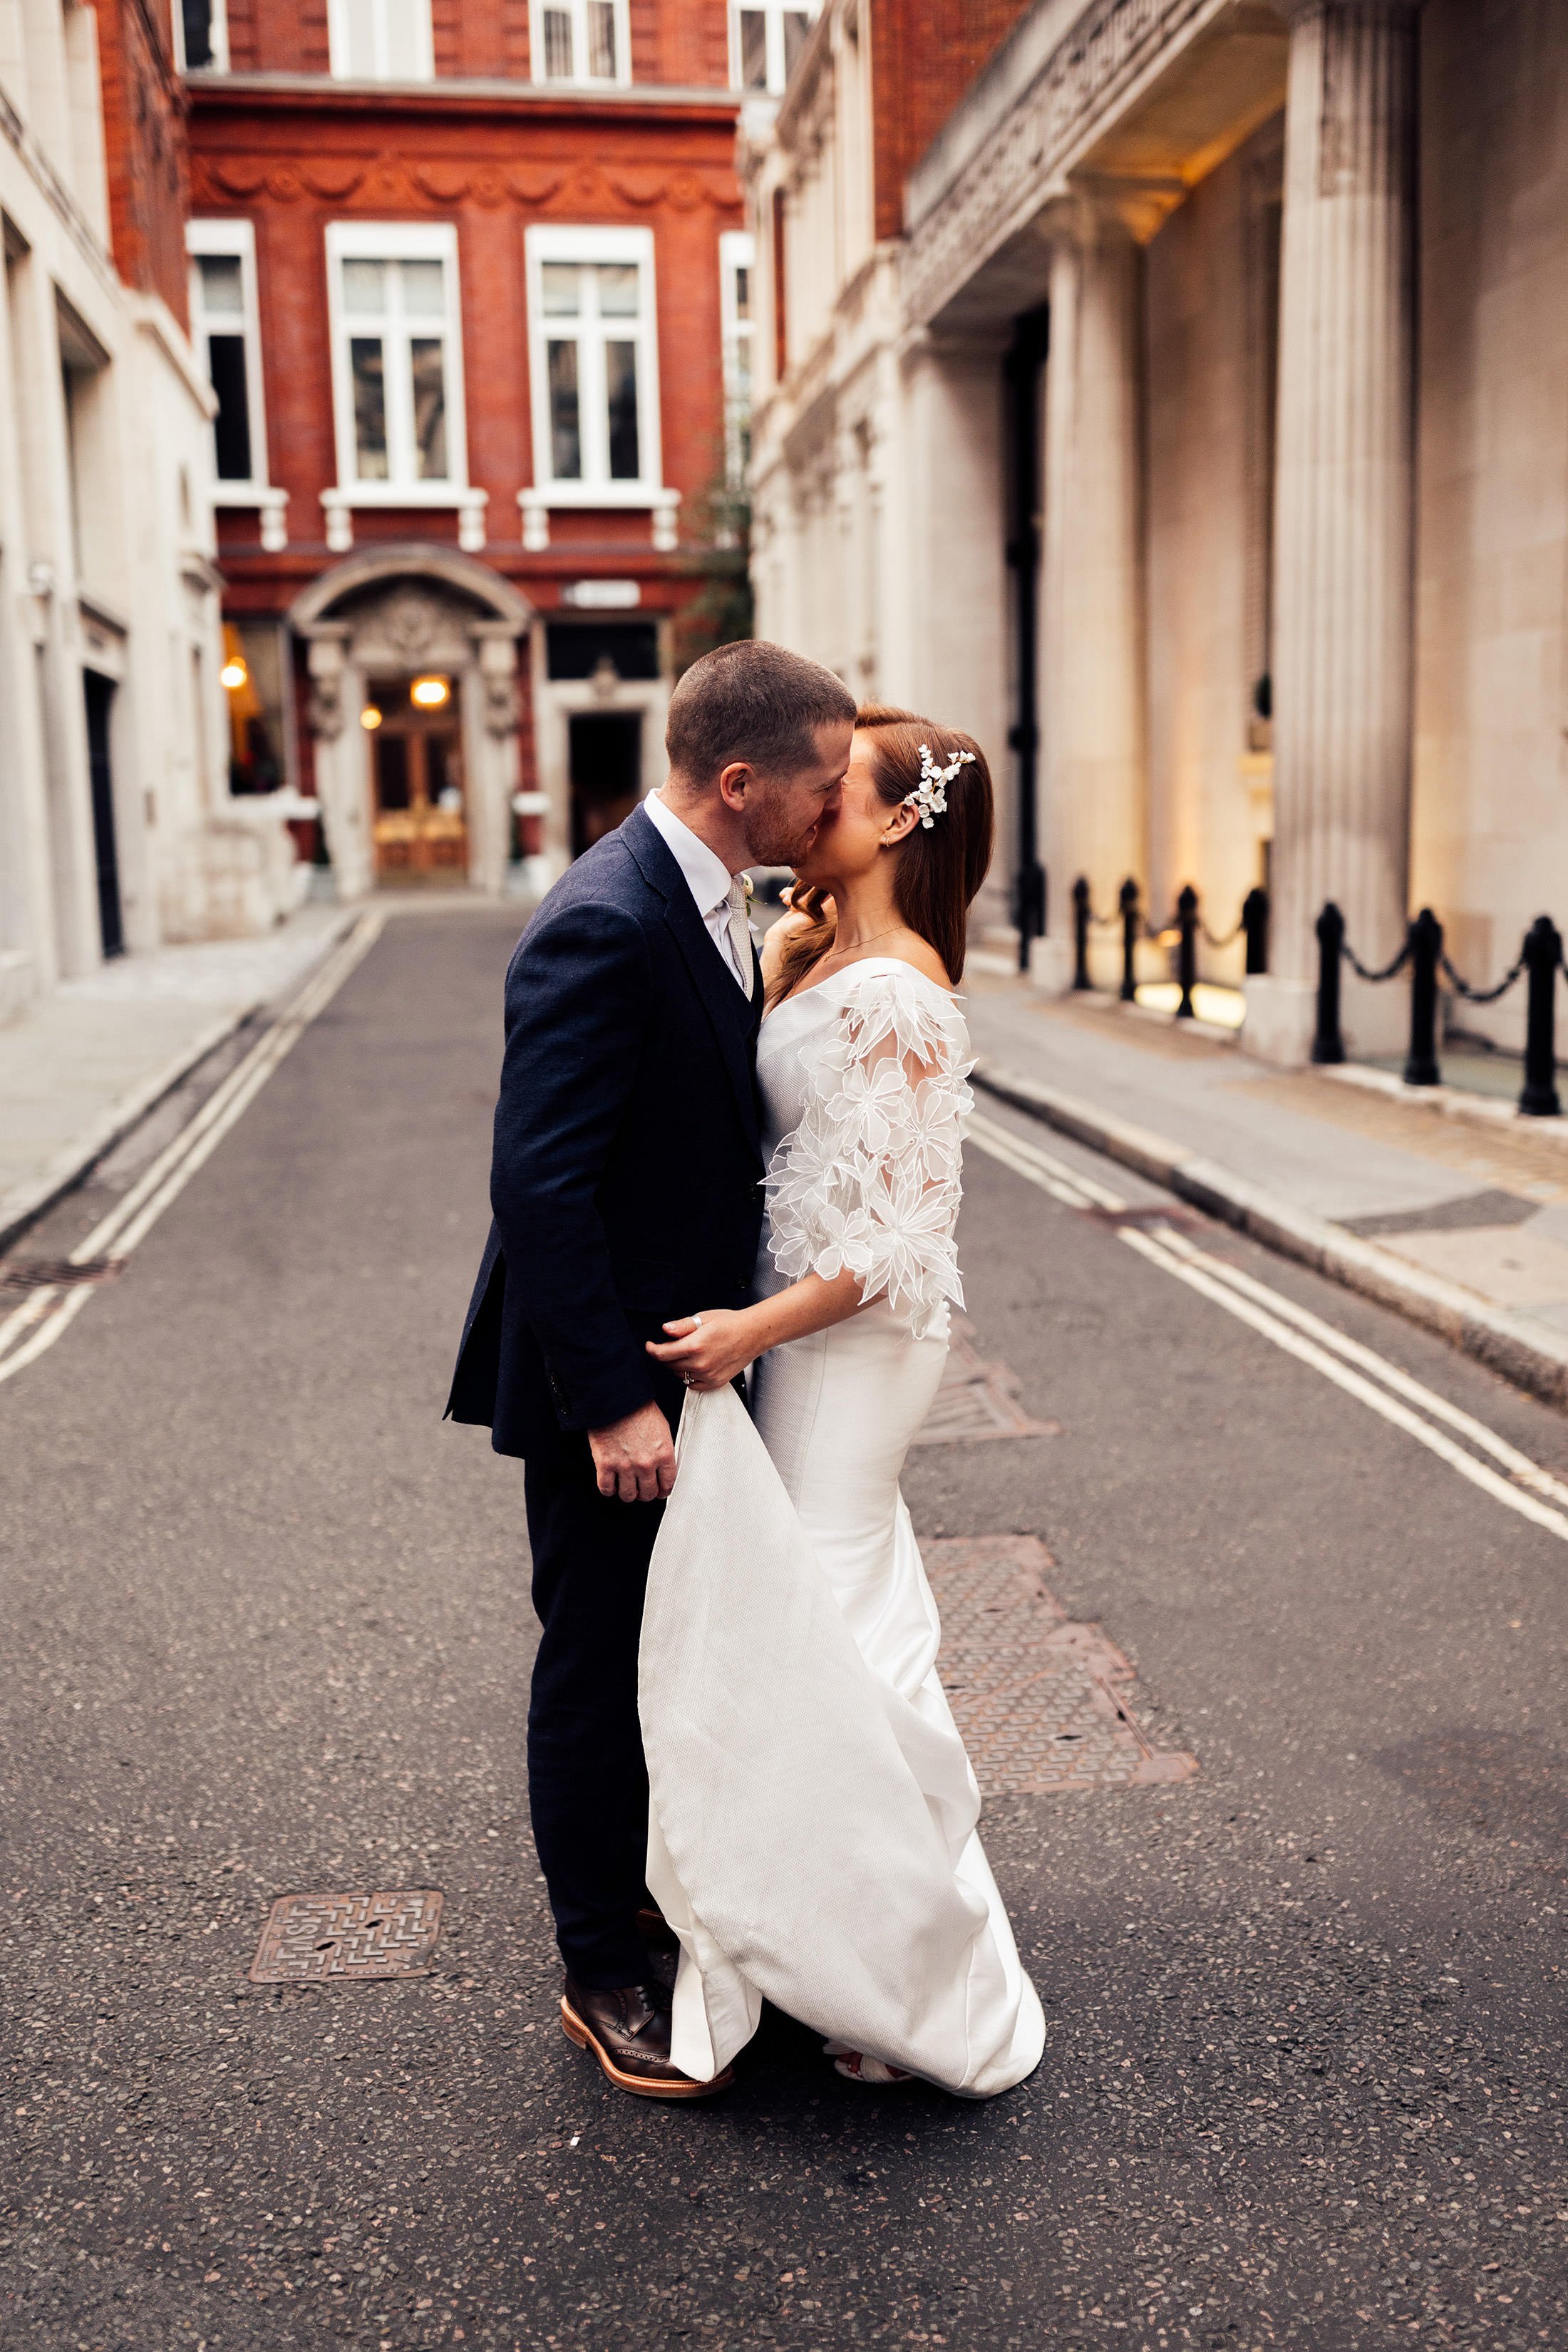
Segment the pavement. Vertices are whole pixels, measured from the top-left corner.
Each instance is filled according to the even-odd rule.
[[[1019,1789],[979,1745],[988,1847],[1049,2021],[1041,2069],[991,2105],[842,2083],[802,2027],[770,2012],[730,2095],[697,2109],[653,2109],[616,2094],[558,2031],[556,1971],[527,1822],[522,1741],[532,1638],[519,1467],[438,1415],[482,1235],[503,971],[516,919],[481,909],[389,924],[134,1252],[51,1349],[0,1386],[0,1750],[6,2162],[0,2181],[0,2342],[37,2352],[366,2352],[933,2345],[980,2352],[1558,2346],[1568,2339],[1568,2178],[1561,2060],[1568,1764],[1568,1515],[1542,1502],[1568,1475],[1563,1418],[1403,1318],[1178,1204],[1167,1192],[1002,1104],[967,1155],[961,1239],[973,1352],[1040,1435],[960,1434],[911,1454],[905,1492],[944,1591],[960,1548],[1031,1560],[1049,1592],[1041,1643],[1084,1628],[1151,1751],[1196,1760],[1189,1777]],[[438,1888],[446,1906],[429,1974],[397,1981],[255,1984],[247,1973],[273,1899],[297,1892]],[[171,1100],[28,1235],[27,1251],[62,1257],[139,1180],[179,1107]],[[1268,1331],[1286,1315],[1317,1318],[1405,1387],[1386,1410]],[[1492,1478],[1468,1429],[1536,1468]],[[1276,1304],[1249,1321],[1218,1295],[1243,1279]],[[1177,1247],[1202,1249],[1206,1290],[1171,1270]]]
[[[0,1247],[16,1234],[250,1017],[296,987],[352,920],[352,910],[310,902],[262,938],[171,947],[115,960],[87,978],[64,982],[0,1034]]]
[[[1101,998],[1045,998],[1021,982],[981,971],[970,979],[973,1030],[985,1073],[999,1081],[1020,1077],[1041,1092],[1036,1108],[1068,1107],[1070,1129],[1123,1157],[1121,1139],[1132,1139],[1131,1161],[1169,1180],[1202,1162],[1189,1192],[1276,1244],[1467,1343],[1552,1401],[1568,1404],[1568,1119],[1520,1118],[1506,1097],[1407,1087],[1388,1071],[1359,1066],[1288,1073],[1251,1058],[1232,1040]]]

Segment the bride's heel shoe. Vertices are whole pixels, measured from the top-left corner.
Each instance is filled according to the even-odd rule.
[[[824,2043],[824,2053],[833,2059],[836,2072],[847,2080],[878,2087],[901,2084],[915,2079],[910,2072],[889,2064],[841,2042],[830,2041]]]

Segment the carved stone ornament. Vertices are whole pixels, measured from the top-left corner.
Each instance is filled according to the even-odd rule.
[[[412,589],[399,591],[386,601],[379,616],[381,635],[396,654],[413,662],[422,658],[444,625],[445,616],[442,607],[433,599]]]
[[[984,262],[1056,193],[1074,158],[1113,119],[1119,104],[1157,57],[1165,64],[1186,35],[1197,32],[1213,15],[1212,0],[1095,0],[1080,13],[1005,115],[910,237],[904,262],[904,297],[910,320],[928,321],[963,288]]]
[[[519,707],[515,676],[509,671],[504,673],[489,672],[484,676],[484,723],[487,733],[499,740],[517,731],[519,724]]]
[[[342,732],[344,721],[341,675],[335,674],[313,677],[308,706],[308,722],[311,734],[320,740],[333,740]]]

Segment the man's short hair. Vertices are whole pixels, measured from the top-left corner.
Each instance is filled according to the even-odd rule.
[[[726,764],[744,761],[763,775],[788,775],[812,766],[819,758],[816,730],[824,724],[852,724],[857,703],[844,683],[829,669],[768,641],[746,640],[722,646],[694,661],[675,687],[668,711],[665,746],[671,769],[696,785],[710,785]]]

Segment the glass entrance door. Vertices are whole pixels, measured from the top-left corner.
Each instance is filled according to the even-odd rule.
[[[384,883],[462,878],[467,874],[468,848],[460,731],[448,680],[424,677],[412,681],[374,681],[361,719],[370,735],[374,841],[377,878]]]

